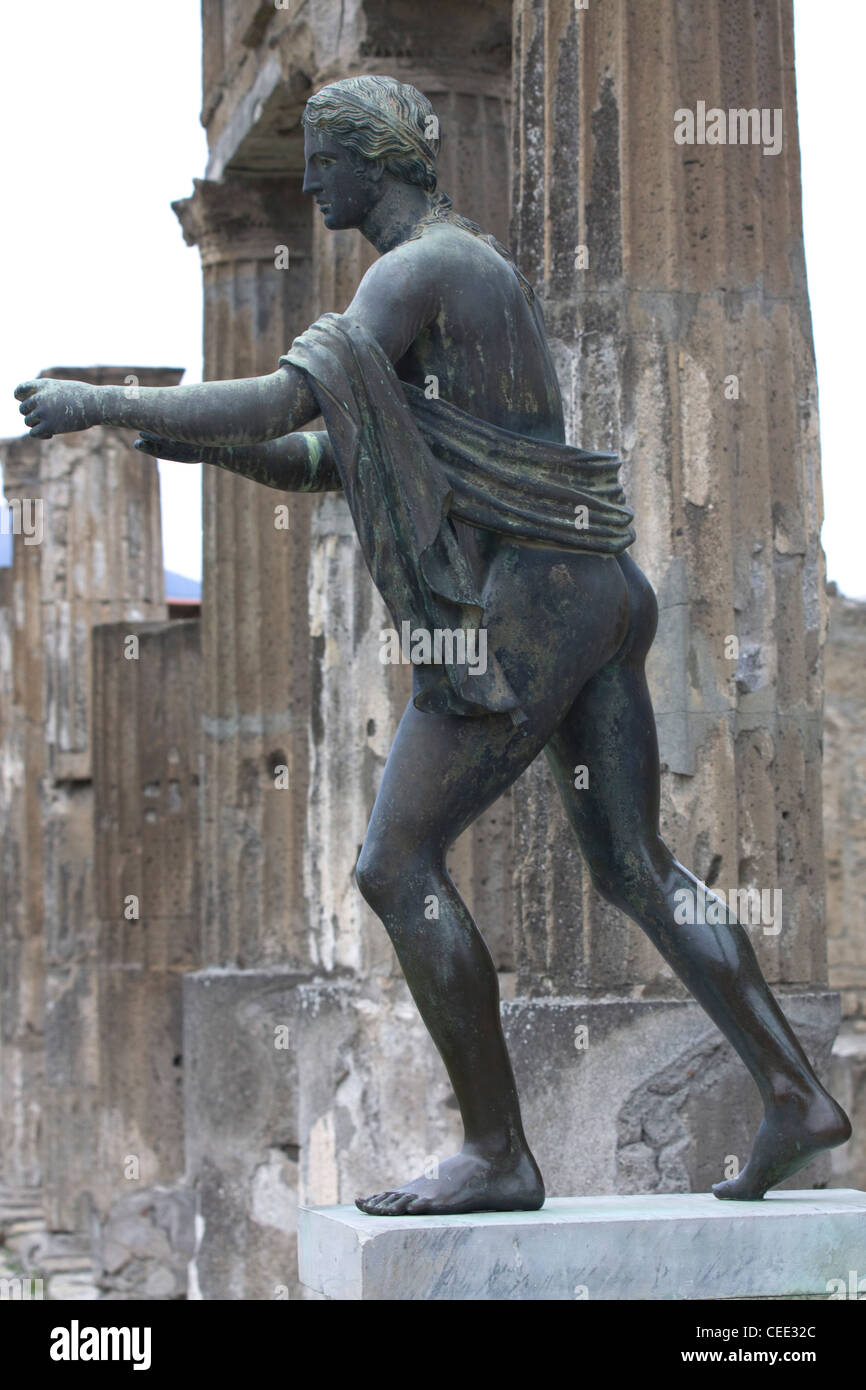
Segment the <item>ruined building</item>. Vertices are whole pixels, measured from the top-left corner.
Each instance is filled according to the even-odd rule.
[[[340,1203],[416,1172],[457,1143],[460,1126],[443,1067],[417,1016],[384,931],[362,901],[352,877],[376,786],[408,688],[407,670],[380,664],[378,631],[390,623],[367,574],[342,497],[281,494],[216,469],[205,469],[202,619],[166,621],[156,466],[129,451],[131,438],[104,428],[40,443],[24,438],[1,445],[8,499],[44,501],[43,542],[16,535],[13,568],[0,572],[2,887],[0,1018],[0,1208],[11,1258],[79,1292],[238,1299],[298,1298],[294,1238],[297,1203]],[[541,297],[561,379],[571,442],[619,452],[639,535],[633,553],[658,590],[661,620],[650,668],[663,764],[663,833],[679,858],[713,887],[782,890],[782,928],[752,927],[757,955],[822,1075],[828,1075],[843,997],[849,1022],[833,1060],[835,1092],[863,1115],[866,946],[861,916],[862,832],[862,610],[839,599],[828,716],[828,905],[822,815],[822,708],[828,613],[822,550],[817,395],[803,252],[790,0],[580,5],[571,0],[442,0],[427,8],[406,0],[204,0],[204,107],[209,166],[175,211],[203,266],[205,378],[268,373],[297,333],[323,311],[344,309],[373,253],[356,232],[327,232],[302,193],[302,105],[323,82],[358,72],[388,73],[423,89],[442,118],[441,184],[458,208],[510,245]],[[593,893],[542,758],[458,843],[450,866],[495,956],[528,1134],[552,1194],[703,1190],[746,1157],[760,1106],[747,1072],[635,926]],[[782,146],[677,144],[673,113],[699,104],[783,111]],[[793,1185],[866,1186],[863,1141],[798,1174]]]

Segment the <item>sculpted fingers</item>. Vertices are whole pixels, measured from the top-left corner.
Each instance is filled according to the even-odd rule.
[[[53,431],[44,419],[40,407],[40,398],[38,392],[39,383],[23,383],[15,391],[16,398],[20,400],[19,411],[24,417],[24,423],[30,430],[31,436],[42,439],[51,438]]]
[[[134,443],[134,447],[139,451],[156,458],[186,463],[198,463],[206,446],[173,440],[142,430]]]
[[[142,435],[135,440],[133,446],[138,451],[147,454],[155,458],[160,458],[159,440]]]

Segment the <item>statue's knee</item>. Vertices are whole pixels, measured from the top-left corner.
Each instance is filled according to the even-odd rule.
[[[626,907],[626,883],[625,864],[616,854],[612,853],[602,860],[589,865],[591,882],[596,892],[608,902],[617,907],[622,908]]]
[[[589,866],[591,880],[596,891],[611,904],[631,915],[649,900],[657,900],[665,891],[664,886],[675,863],[669,849],[659,837],[637,835],[629,839],[615,838],[609,845],[605,854],[597,856]]]
[[[382,918],[387,913],[399,912],[401,906],[426,891],[430,892],[430,883],[433,865],[428,855],[414,852],[404,844],[390,842],[387,846],[374,842],[365,842],[355,868],[355,880],[362,895],[370,907]]]
[[[391,877],[386,856],[377,848],[364,843],[355,870],[355,880],[361,894],[370,907],[378,913],[386,906],[391,893]]]

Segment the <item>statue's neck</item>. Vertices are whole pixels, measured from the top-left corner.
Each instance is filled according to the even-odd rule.
[[[396,181],[386,187],[380,200],[368,214],[360,228],[363,235],[382,255],[411,238],[422,221],[430,214],[433,203],[431,196],[419,187]]]

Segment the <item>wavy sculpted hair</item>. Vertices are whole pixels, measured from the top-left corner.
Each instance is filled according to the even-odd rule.
[[[432,103],[414,87],[389,77],[371,75],[351,77],[328,84],[307,101],[303,117],[303,125],[326,130],[343,145],[365,161],[380,162],[393,177],[418,186],[431,195],[431,211],[412,236],[418,236],[425,225],[435,221],[446,221],[482,239],[510,264],[529,303],[535,298],[532,287],[520,271],[509,250],[476,223],[456,213],[447,194],[437,191],[436,160],[440,149],[439,121]]]

